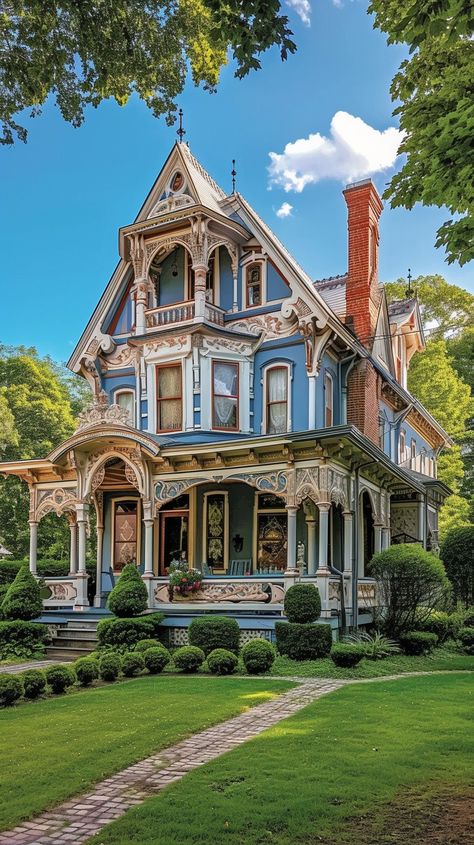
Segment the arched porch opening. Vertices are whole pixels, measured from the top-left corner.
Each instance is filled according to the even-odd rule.
[[[372,500],[367,490],[364,490],[360,496],[359,508],[360,522],[359,564],[359,576],[364,577],[368,572],[368,566],[375,552],[375,513]]]

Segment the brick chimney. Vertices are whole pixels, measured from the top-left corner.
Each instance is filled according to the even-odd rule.
[[[372,347],[372,336],[374,335],[381,294],[378,278],[379,219],[383,206],[379,195],[371,180],[367,179],[347,186],[343,193],[348,207],[348,277],[346,287],[346,322],[354,331],[363,344]]]

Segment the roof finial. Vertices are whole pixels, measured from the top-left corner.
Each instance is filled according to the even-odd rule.
[[[406,289],[405,294],[406,298],[411,298],[413,294],[413,291],[411,285],[412,278],[411,274],[411,270],[412,269],[408,268],[407,281],[408,279],[408,285]]]
[[[184,142],[183,141],[183,138],[186,133],[186,132],[183,128],[182,122],[183,118],[183,112],[182,108],[180,108],[178,113],[179,119],[179,129],[177,130],[177,134],[179,138],[180,143]]]
[[[231,173],[232,179],[232,193],[235,193],[236,181],[236,177],[237,173],[235,167],[236,162],[234,158],[232,161],[232,169]]]

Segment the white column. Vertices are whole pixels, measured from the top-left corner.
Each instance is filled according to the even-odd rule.
[[[86,571],[86,536],[87,526],[85,518],[79,518],[79,514],[78,517],[78,573],[83,575]]]
[[[418,510],[418,538],[421,543],[425,546],[424,526],[424,504],[423,500],[417,502]]]
[[[376,554],[380,552],[382,548],[382,525],[378,524],[374,524],[374,553]]]
[[[233,276],[233,300],[232,311],[237,313],[238,309],[238,276],[236,271]]]
[[[382,531],[382,550],[388,549],[390,546],[390,529],[388,528],[383,528]]]
[[[343,527],[344,535],[344,559],[343,568],[345,573],[352,573],[352,556],[353,534],[353,514],[350,512],[343,512],[344,528]]]
[[[330,502],[318,502],[319,516],[319,570],[327,570],[328,564],[328,548],[329,526],[329,518]]]
[[[97,524],[96,529],[97,546],[96,569],[96,590],[94,598],[94,607],[101,607],[102,579],[102,568],[103,544],[104,526],[101,524]]]
[[[306,519],[307,529],[307,547],[308,569],[308,575],[315,575],[317,570],[318,561],[317,560],[316,533],[316,521],[313,515]]]
[[[86,503],[81,503],[76,506],[77,521],[78,541],[78,567],[77,576],[75,581],[77,593],[75,605],[75,610],[82,610],[89,606],[87,595],[87,584],[88,578],[86,570],[86,546],[87,518],[90,506]]]
[[[145,533],[145,552],[144,571],[144,575],[153,576],[153,519],[144,519]]]
[[[77,572],[77,527],[76,522],[71,521],[69,524],[70,530],[70,569],[69,574],[74,576]]]
[[[316,375],[310,375],[308,379],[308,429],[311,430],[316,428]]]
[[[37,537],[38,523],[33,521],[29,521],[30,535],[29,558],[29,566],[30,572],[35,576],[37,572]]]
[[[138,279],[135,281],[136,291],[136,335],[144,334],[146,330],[146,321],[145,312],[147,308],[147,279]]]
[[[206,302],[205,298],[206,290],[206,285],[207,267],[202,265],[193,266],[195,280],[194,285],[195,313],[195,318],[203,319],[205,315],[205,308]]]
[[[297,534],[296,530],[297,524],[297,517],[298,507],[287,506],[287,571],[292,571],[296,570],[297,551],[296,546],[296,540]]]

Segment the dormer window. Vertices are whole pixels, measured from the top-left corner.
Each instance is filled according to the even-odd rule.
[[[246,307],[254,307],[262,304],[262,262],[250,264],[246,269]]]

